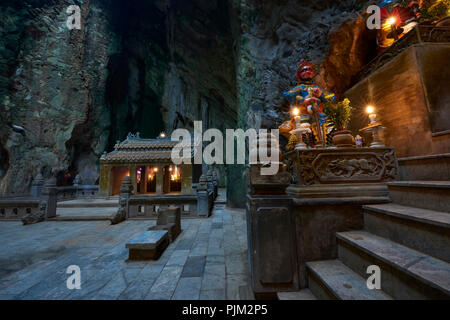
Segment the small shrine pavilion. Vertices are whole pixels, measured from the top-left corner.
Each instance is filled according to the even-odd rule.
[[[201,173],[201,166],[194,169],[195,165],[191,164],[187,164],[175,165],[171,159],[172,150],[179,143],[166,138],[163,134],[155,139],[146,139],[140,138],[139,133],[134,135],[130,133],[125,140],[116,144],[113,151],[109,153],[104,153],[100,159],[100,172],[99,195],[104,196],[115,196],[119,194],[122,181],[126,176],[130,176],[132,182],[135,195],[155,195],[155,196],[180,194],[185,195],[192,194],[192,189],[193,180],[197,181]]]

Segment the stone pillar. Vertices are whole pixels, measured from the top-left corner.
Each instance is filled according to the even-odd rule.
[[[212,171],[210,168],[207,172],[206,177],[208,189],[208,192],[212,193],[214,200],[216,196],[216,195],[214,187],[213,176]]]
[[[134,188],[132,186],[130,177],[125,177],[122,182],[122,184],[120,188],[119,203],[120,206],[125,206],[127,215],[125,216],[128,217],[128,201],[130,197],[133,193]]]
[[[32,197],[34,197],[38,198],[41,196],[43,187],[44,185],[44,180],[41,174],[39,172],[38,174],[34,179],[31,186],[31,190],[30,193]]]
[[[78,173],[74,179],[73,184],[73,185],[76,190],[76,196],[78,199],[81,195],[82,196],[80,188],[81,182],[81,177]]]
[[[216,170],[212,170],[213,183],[214,187],[215,198],[217,198],[218,194],[218,183],[219,185],[218,180],[217,172]]]
[[[51,177],[46,183],[43,189],[41,202],[44,201],[46,202],[45,217],[45,219],[56,217],[57,199],[57,194],[56,179],[55,177]]]
[[[119,203],[118,211],[111,216],[110,218],[111,224],[115,224],[119,223],[123,221],[129,217],[129,199],[130,197],[133,193],[133,187],[131,182],[131,178],[128,176],[123,179],[122,184],[120,188]]]
[[[248,245],[248,252],[250,264],[251,284],[255,294],[264,295],[272,295],[279,291],[297,291],[299,287],[298,267],[296,245],[295,220],[292,214],[292,199],[285,192],[291,181],[291,177],[284,164],[280,163],[279,172],[274,175],[261,175],[261,169],[265,165],[257,161],[250,163],[247,170],[246,177],[249,188],[247,198],[247,208],[246,212]],[[266,146],[267,141],[272,141],[273,136],[258,136],[260,145]],[[258,144],[249,150],[254,156],[258,151]]]
[[[137,190],[137,178],[136,173],[137,167],[136,165],[132,165],[130,166],[129,167],[130,174],[129,176],[131,180],[131,184],[133,188],[133,190]]]
[[[201,176],[197,185],[197,215],[200,216],[204,216],[208,217],[210,213],[210,207],[211,197],[209,196],[208,185],[207,180],[205,175],[201,175]]]
[[[36,223],[44,221],[50,218],[56,217],[57,199],[57,195],[56,178],[52,176],[45,184],[43,188],[39,203],[39,210],[36,212],[30,213],[21,218],[23,225],[27,225]]]
[[[163,193],[163,182],[164,166],[160,166],[162,167],[158,167],[158,170],[155,176],[156,182],[156,194],[158,195],[162,195]]]
[[[202,129],[203,133],[208,129],[209,125],[209,109],[210,109],[208,101],[203,97],[201,99],[201,109],[202,115],[201,113],[202,119]],[[202,162],[202,174],[206,173],[208,169],[208,165],[203,161]],[[206,145],[206,143],[201,141],[202,145],[202,151],[203,151]]]
[[[99,191],[99,196],[104,197],[106,197],[110,196],[112,186],[111,185],[112,181],[111,177],[111,173],[112,167],[109,165],[104,164],[100,163],[100,170]]]
[[[181,180],[182,178],[181,184],[181,188],[182,194],[192,194],[192,185],[193,177],[192,179],[193,174],[192,165],[187,164],[189,165],[181,165]]]

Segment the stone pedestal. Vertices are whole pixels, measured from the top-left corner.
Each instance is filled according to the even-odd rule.
[[[299,288],[298,276],[297,255],[294,222],[291,206],[292,202],[290,197],[285,195],[274,196],[264,195],[247,195],[247,212],[246,210],[248,244],[249,264],[253,291],[257,294],[275,293],[279,291],[295,291]]]

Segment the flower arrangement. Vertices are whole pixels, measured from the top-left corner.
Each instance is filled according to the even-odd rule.
[[[429,18],[433,20],[436,19],[440,19],[446,17],[450,15],[450,0],[438,0],[431,3],[424,8],[423,13],[424,17]]]
[[[334,103],[332,97],[326,96],[327,101],[325,104],[325,112],[327,116],[329,122],[339,131],[345,130],[350,120],[352,114],[353,108],[350,104],[350,100],[346,98],[340,102]]]

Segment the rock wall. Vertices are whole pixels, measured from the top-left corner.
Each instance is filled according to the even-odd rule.
[[[0,180],[0,194],[22,194],[27,192],[32,179],[41,171],[47,178],[51,173],[66,172],[71,168],[77,171],[95,173],[95,161],[105,148],[108,140],[110,119],[104,100],[108,58],[115,49],[114,35],[111,33],[105,9],[101,2],[85,1],[80,3],[84,23],[82,31],[70,30],[65,26],[67,18],[66,9],[73,1],[3,1],[0,7],[1,21],[0,53],[1,57],[1,77],[0,106],[1,110],[0,143],[8,157],[8,169]],[[13,130],[13,126],[20,126],[24,130],[17,132]]]
[[[367,2],[354,0],[332,1],[323,0],[315,1],[281,0],[276,1],[262,0],[233,1],[234,12],[239,18],[238,56],[237,72],[238,126],[244,128],[276,128],[290,117],[287,101],[282,97],[281,92],[296,85],[295,74],[301,59],[306,59],[316,64],[319,74],[316,81],[322,88],[334,92],[339,96],[350,86],[352,77],[374,56],[374,34],[367,29],[362,14],[364,6]],[[232,183],[235,181],[243,181],[244,170],[243,166],[232,166],[230,170],[228,190],[229,205],[244,207],[246,186]]]
[[[97,175],[98,158],[103,151],[110,151],[116,140],[123,140],[129,132],[140,132],[142,137],[154,137],[162,131],[169,133],[176,128],[192,129],[194,120],[203,120],[204,128],[275,128],[288,117],[289,108],[280,93],[295,84],[295,71],[301,58],[309,59],[323,67],[318,80],[327,89],[342,93],[348,88],[352,77],[371,56],[370,40],[372,35],[367,32],[363,18],[358,15],[366,1],[350,0],[339,1],[259,0],[160,0],[150,1],[92,0],[74,1],[82,8],[82,30],[68,30],[65,25],[67,17],[65,10],[73,1],[4,0],[0,5],[0,104],[0,194],[26,193],[33,177],[40,172],[47,178],[51,173],[58,174],[60,184],[69,182],[78,172],[90,177]],[[227,176],[229,206],[243,206],[246,191],[243,176],[244,166],[218,166],[223,185]]]

